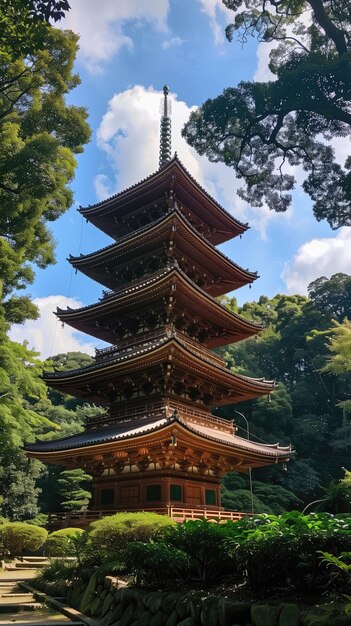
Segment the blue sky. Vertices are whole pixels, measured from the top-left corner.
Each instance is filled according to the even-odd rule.
[[[295,192],[293,207],[285,214],[276,214],[265,208],[248,207],[235,193],[239,186],[233,171],[220,164],[210,164],[205,157],[200,157],[180,138],[180,131],[192,108],[243,80],[268,80],[267,47],[252,39],[243,47],[238,43],[227,43],[223,30],[232,18],[232,13],[218,0],[99,0],[74,0],[65,25],[81,35],[76,68],[82,83],[69,97],[70,102],[88,108],[93,134],[92,140],[78,160],[78,167],[74,183],[75,205],[52,227],[56,245],[57,265],[38,272],[29,292],[42,311],[40,320],[12,328],[12,337],[19,341],[26,340],[44,356],[77,349],[90,352],[102,343],[60,327],[52,313],[58,306],[89,304],[101,296],[101,286],[72,271],[66,259],[69,254],[87,253],[110,242],[108,238],[83,220],[76,210],[78,206],[92,204],[137,182],[158,168],[159,105],[163,84],[169,84],[172,95],[172,143],[180,158],[196,179],[232,213],[252,226],[241,240],[236,239],[221,247],[224,252],[243,267],[258,271],[260,277],[251,288],[245,287],[235,293],[240,303],[257,298],[262,294],[272,296],[276,293],[305,293],[308,283],[321,275],[329,276],[338,271],[351,272],[351,230],[346,228],[333,232],[326,223],[317,223],[312,214],[310,201],[298,186]],[[348,146],[337,140],[334,145],[341,159],[347,154]]]

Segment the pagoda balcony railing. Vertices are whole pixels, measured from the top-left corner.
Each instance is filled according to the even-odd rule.
[[[142,405],[119,410],[114,414],[110,415],[106,413],[92,418],[88,418],[86,424],[87,428],[92,428],[100,426],[107,423],[112,424],[117,422],[126,421],[143,417],[171,417],[175,411],[179,412],[181,416],[186,417],[194,418],[194,421],[200,420],[203,423],[210,426],[211,424],[216,427],[223,429],[232,431],[235,427],[232,422],[220,417],[212,415],[207,411],[202,409],[180,403],[175,400],[170,399],[166,402],[151,402],[146,405],[144,401]]]
[[[146,342],[153,339],[161,337],[165,335],[165,329],[164,327],[158,328],[152,331],[149,331],[131,336],[121,340],[117,344],[100,349],[95,349],[97,359],[102,359],[107,358],[113,354],[125,348],[132,346],[134,347],[140,343]]]
[[[86,426],[87,428],[91,428],[103,425],[108,423],[109,425],[117,422],[121,422],[144,417],[166,417],[166,408],[164,403],[150,403],[146,406],[144,401],[143,406],[137,406],[119,410],[114,414],[110,415],[108,413],[87,419]]]
[[[121,506],[111,510],[97,510],[73,512],[63,512],[49,513],[47,525],[49,529],[54,528],[76,527],[85,528],[91,523],[107,516],[113,515],[117,513],[134,512],[152,512],[168,516],[175,521],[180,522],[189,520],[206,519],[219,522],[228,520],[237,521],[245,517],[253,516],[252,513],[233,511],[227,511],[223,509],[216,509],[204,506],[188,507],[175,506],[169,502],[159,506],[139,508]]]
[[[173,336],[180,339],[180,340],[188,343],[193,347],[195,352],[200,356],[205,356],[215,363],[221,365],[223,364],[223,359],[215,354],[208,348],[184,333],[174,330],[173,332],[169,327],[163,326],[152,331],[148,331],[143,333],[133,335],[121,340],[117,344],[100,349],[95,349],[96,355],[96,359],[101,360],[106,359],[117,353],[119,353],[127,349],[152,340],[166,336],[166,334],[172,332]]]

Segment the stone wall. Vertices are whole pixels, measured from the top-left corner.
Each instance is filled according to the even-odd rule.
[[[66,596],[67,604],[87,615],[95,618],[104,626],[351,626],[351,616],[345,615],[345,605],[337,602],[311,607],[301,606],[290,603],[277,603],[237,602],[202,591],[176,592],[147,591],[128,587],[118,588],[113,577],[105,577],[95,572],[86,583],[76,579],[70,586]]]

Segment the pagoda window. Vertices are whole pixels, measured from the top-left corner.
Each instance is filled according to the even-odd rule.
[[[175,501],[181,501],[183,500],[182,493],[182,486],[178,484],[171,484],[170,487],[170,500]]]
[[[115,495],[114,491],[115,490],[110,488],[108,489],[102,489],[100,495],[100,504],[105,506],[108,505],[114,504]]]
[[[205,504],[208,505],[216,505],[216,491],[212,489],[206,489],[205,492]]]
[[[146,489],[146,501],[150,502],[154,501],[161,501],[161,485],[159,484],[155,484],[153,485],[148,485]]]

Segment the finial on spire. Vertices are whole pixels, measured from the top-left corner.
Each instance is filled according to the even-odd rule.
[[[161,114],[160,137],[160,145],[159,166],[161,167],[171,159],[171,117],[170,119],[171,111],[171,103],[168,97],[169,92],[169,88],[166,84],[163,88],[163,92],[164,96],[161,102]]]

